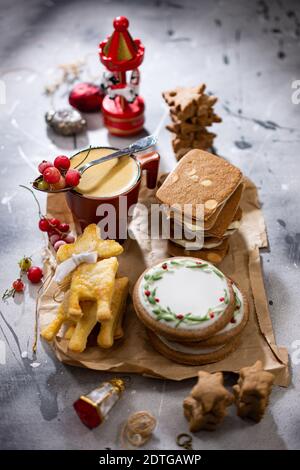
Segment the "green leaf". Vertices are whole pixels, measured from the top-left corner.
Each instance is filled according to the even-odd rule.
[[[156,308],[152,310],[153,313],[157,315],[159,315],[161,313],[161,309],[160,308]]]
[[[156,281],[162,279],[162,277],[163,277],[161,273],[156,273],[158,274],[153,274],[152,276],[152,280]]]
[[[148,298],[149,303],[153,305],[156,305],[156,302],[154,298],[150,296]]]
[[[162,319],[168,322],[171,321],[175,320],[174,319],[173,315],[163,314],[162,314],[160,318],[161,319]]]
[[[207,314],[205,317],[201,317],[197,316],[199,317],[193,316],[195,317],[189,317],[185,316],[185,320],[186,318],[188,322],[193,322],[191,323],[197,322],[201,322],[209,320],[210,317]]]
[[[209,265],[205,264],[197,264],[193,265],[188,265],[187,268],[196,269],[202,269],[207,267]],[[208,270],[207,272],[209,272]]]
[[[145,273],[144,278],[146,281],[150,279],[150,274],[146,274]]]
[[[219,271],[215,269],[212,269],[215,274],[220,278],[223,279],[224,277],[224,275]]]

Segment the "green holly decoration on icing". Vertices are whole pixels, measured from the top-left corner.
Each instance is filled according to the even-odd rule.
[[[224,296],[220,298],[220,304],[213,309],[209,308],[205,316],[192,316],[192,313],[182,314],[173,312],[169,306],[163,307],[159,304],[159,300],[156,296],[156,288],[151,287],[154,282],[161,280],[166,273],[174,273],[178,267],[185,267],[191,269],[200,269],[208,273],[213,272],[221,278],[225,276],[218,270],[207,263],[201,261],[181,260],[172,260],[168,263],[165,262],[150,274],[149,272],[144,275],[145,282],[144,286],[144,298],[153,307],[152,312],[154,314],[157,321],[163,320],[167,322],[175,322],[175,327],[178,327],[182,323],[193,325],[213,319],[215,315],[219,316],[224,310],[224,303],[226,306],[229,302],[229,296],[227,290],[224,288]]]

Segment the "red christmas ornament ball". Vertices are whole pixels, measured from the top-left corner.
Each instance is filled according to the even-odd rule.
[[[82,82],[84,83],[79,83],[74,86],[69,96],[69,101],[70,105],[82,112],[86,112],[87,113],[100,111],[104,95],[100,87],[92,83]]]

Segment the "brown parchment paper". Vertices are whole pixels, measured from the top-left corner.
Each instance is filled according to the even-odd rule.
[[[52,346],[57,357],[61,362],[97,370],[139,374],[178,381],[196,376],[199,369],[212,372],[219,371],[238,372],[241,367],[250,365],[259,359],[263,361],[265,369],[271,371],[275,376],[275,383],[286,387],[289,383],[288,354],[286,348],[277,346],[273,332],[263,280],[259,250],[268,246],[265,224],[258,200],[256,187],[247,179],[242,200],[243,217],[240,229],[231,238],[229,251],[219,268],[238,283],[248,294],[250,306],[250,319],[243,333],[239,348],[222,361],[204,366],[195,366],[181,365],[169,360],[155,351],[149,343],[145,329],[136,316],[130,298],[125,316],[124,327],[125,337],[108,350],[102,350],[98,347],[89,347],[82,353],[74,353],[68,350],[68,341],[58,335]],[[120,263],[119,274],[129,276],[131,291],[140,274],[148,267],[162,259],[169,256],[166,251],[166,240],[145,239],[147,217],[143,211],[137,209],[129,228],[135,236],[137,240],[129,239],[124,243],[124,253],[118,258]],[[40,327],[43,327],[51,321],[56,313],[58,304],[52,299],[57,286],[51,279],[40,300],[39,309]],[[65,202],[63,193],[59,195],[48,195],[47,213],[73,223],[72,216]],[[155,191],[151,191],[143,186],[140,193],[140,201],[148,206],[155,201]],[[51,256],[46,259],[46,268],[49,273],[54,260]]]

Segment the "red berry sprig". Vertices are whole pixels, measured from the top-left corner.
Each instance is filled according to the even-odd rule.
[[[81,176],[80,172],[76,169],[70,169],[71,161],[67,156],[63,155],[58,155],[54,160],[53,164],[49,161],[43,160],[38,166],[39,171],[43,177],[38,183],[37,188],[44,191],[53,190],[58,190],[63,189],[67,187],[75,187],[79,184]]]
[[[20,185],[22,187],[26,189],[31,192],[38,206],[39,220],[38,224],[39,230],[48,234],[48,238],[50,243],[53,247],[56,252],[61,245],[67,244],[74,243],[75,238],[70,232],[70,224],[63,222],[57,218],[49,218],[42,214],[41,208],[39,202],[34,193],[31,189],[26,186]]]
[[[32,266],[32,262],[31,257],[25,256],[20,260],[19,260],[18,264],[20,268],[19,277],[14,281],[9,289],[6,289],[2,296],[2,300],[6,300],[11,297],[14,297],[16,293],[23,293],[25,289],[25,285],[22,278],[26,273],[29,281],[33,283],[37,283],[40,282],[43,276],[43,272],[41,268],[36,266]]]

